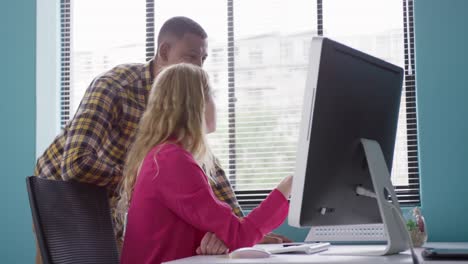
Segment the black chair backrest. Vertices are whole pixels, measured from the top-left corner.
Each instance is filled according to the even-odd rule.
[[[108,264],[119,263],[119,256],[115,239],[106,188],[77,182],[48,180],[33,176],[26,178],[27,186],[34,224],[35,231],[42,257],[44,263],[66,264],[79,263]]]

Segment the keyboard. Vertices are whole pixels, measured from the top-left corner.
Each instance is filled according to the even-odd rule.
[[[299,253],[312,254],[327,250],[330,246],[330,243],[323,242],[323,243],[302,244],[296,245],[284,244],[283,247],[279,248],[269,249],[268,251],[272,254],[290,253],[294,253],[298,252]]]

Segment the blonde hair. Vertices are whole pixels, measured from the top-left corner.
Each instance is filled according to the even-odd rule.
[[[214,172],[213,158],[205,137],[205,106],[211,92],[207,73],[200,67],[184,63],[168,66],[158,74],[149,96],[147,107],[140,120],[133,144],[127,155],[123,175],[123,180],[119,186],[120,197],[116,207],[116,228],[119,236],[123,229],[125,224],[126,213],[128,209],[139,169],[148,152],[157,145],[167,142],[168,140],[176,142],[193,155],[198,164],[207,172],[208,176]]]

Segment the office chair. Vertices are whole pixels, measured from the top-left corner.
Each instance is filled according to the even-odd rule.
[[[83,263],[104,264],[119,263],[119,256],[113,229],[110,211],[106,188],[77,182],[48,180],[32,176],[26,178],[28,193],[36,235],[44,264],[62,264]]]

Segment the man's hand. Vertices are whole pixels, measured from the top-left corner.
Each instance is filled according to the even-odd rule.
[[[292,243],[293,241],[288,238],[284,236],[272,233],[266,234],[263,238],[259,243],[260,244],[273,244],[288,243]]]
[[[230,251],[229,250],[224,243],[224,242],[217,238],[215,234],[211,233],[206,233],[202,239],[200,246],[196,249],[196,253],[199,255],[217,255],[226,254]]]

